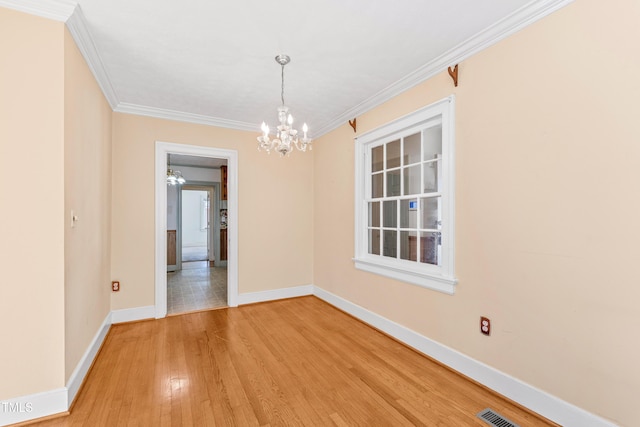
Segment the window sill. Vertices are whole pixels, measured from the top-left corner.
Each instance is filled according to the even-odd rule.
[[[408,269],[402,266],[385,264],[376,260],[370,260],[354,258],[355,268],[419,286],[451,295],[455,294],[455,287],[457,283],[457,279],[450,277],[446,277],[439,273],[433,273]]]

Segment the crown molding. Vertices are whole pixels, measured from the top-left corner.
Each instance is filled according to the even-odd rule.
[[[80,5],[78,5],[73,13],[66,22],[67,27],[81,53],[83,56],[108,102],[113,110],[119,103],[117,94],[98,51],[90,32],[85,18],[82,12]]]
[[[238,121],[191,113],[127,103],[120,102],[114,110],[116,112],[124,113],[178,121],[219,127],[245,131],[258,132],[260,127],[257,124]]]
[[[116,107],[119,102],[113,85],[108,75],[89,30],[87,22],[77,1],[71,0],[0,0],[0,6],[9,8],[34,15],[58,21],[65,22],[68,29],[112,109]]]
[[[355,106],[349,109],[328,123],[316,129],[316,138],[321,136],[337,128],[346,122],[374,108],[438,74],[444,71],[450,66],[456,64],[489,47],[563,7],[573,2],[575,0],[533,0],[515,12],[469,38],[443,54]]]
[[[491,26],[485,29],[374,95],[357,105],[347,110],[337,117],[314,131],[314,138],[318,138],[342,125],[347,121],[364,113],[399,95],[409,89],[444,71],[447,67],[462,61],[563,7],[575,0],[534,0]],[[220,127],[254,132],[259,130],[256,124],[225,119],[196,114],[126,103],[118,103],[114,111],[119,112]]]
[[[45,1],[39,0],[0,0],[0,6],[16,10],[38,16],[58,21],[65,22],[71,16],[78,5],[77,1],[71,0],[49,0]]]
[[[315,139],[337,128],[353,117],[357,117],[442,72],[449,66],[459,63],[477,53],[574,1],[575,0],[534,0],[503,19],[473,36],[426,64],[353,107],[347,110],[331,121],[315,129]],[[132,114],[247,131],[258,131],[256,124],[178,111],[119,102],[117,94],[98,52],[79,4],[73,0],[0,0],[0,6],[9,8],[47,18],[65,22],[72,36],[95,77],[112,109],[117,112]]]

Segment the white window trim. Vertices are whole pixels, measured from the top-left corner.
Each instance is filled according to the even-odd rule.
[[[452,295],[458,280],[454,276],[455,210],[455,163],[454,159],[455,125],[455,97],[452,95],[446,98],[363,134],[356,138],[355,151],[355,255],[353,259],[356,268]],[[367,237],[367,210],[365,204],[367,186],[365,179],[367,152],[368,147],[379,144],[382,140],[389,141],[413,128],[420,127],[437,117],[442,118],[442,167],[443,179],[441,191],[442,197],[442,261],[440,266],[435,266],[398,260],[368,253]]]

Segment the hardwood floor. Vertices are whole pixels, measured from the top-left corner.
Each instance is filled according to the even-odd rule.
[[[35,424],[39,426],[212,426],[216,425],[261,426],[299,425],[304,426],[372,426],[488,426],[475,415],[488,406],[521,426],[552,425],[358,321],[313,296],[189,314],[162,319],[113,326],[110,331],[70,415]]]

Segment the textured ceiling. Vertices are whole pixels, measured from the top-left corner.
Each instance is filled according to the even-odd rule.
[[[311,137],[316,137],[474,53],[562,6],[571,0],[416,0],[394,1],[348,0],[240,0],[234,1],[192,0],[0,0],[0,4],[22,10],[57,6],[64,21],[64,11],[71,9],[73,17],[67,22],[114,110],[201,122],[241,129],[257,130],[264,119],[273,128],[280,99],[280,66],[273,59],[278,53],[288,54],[293,60],[285,69],[285,99],[299,126],[304,121],[309,124]]]

